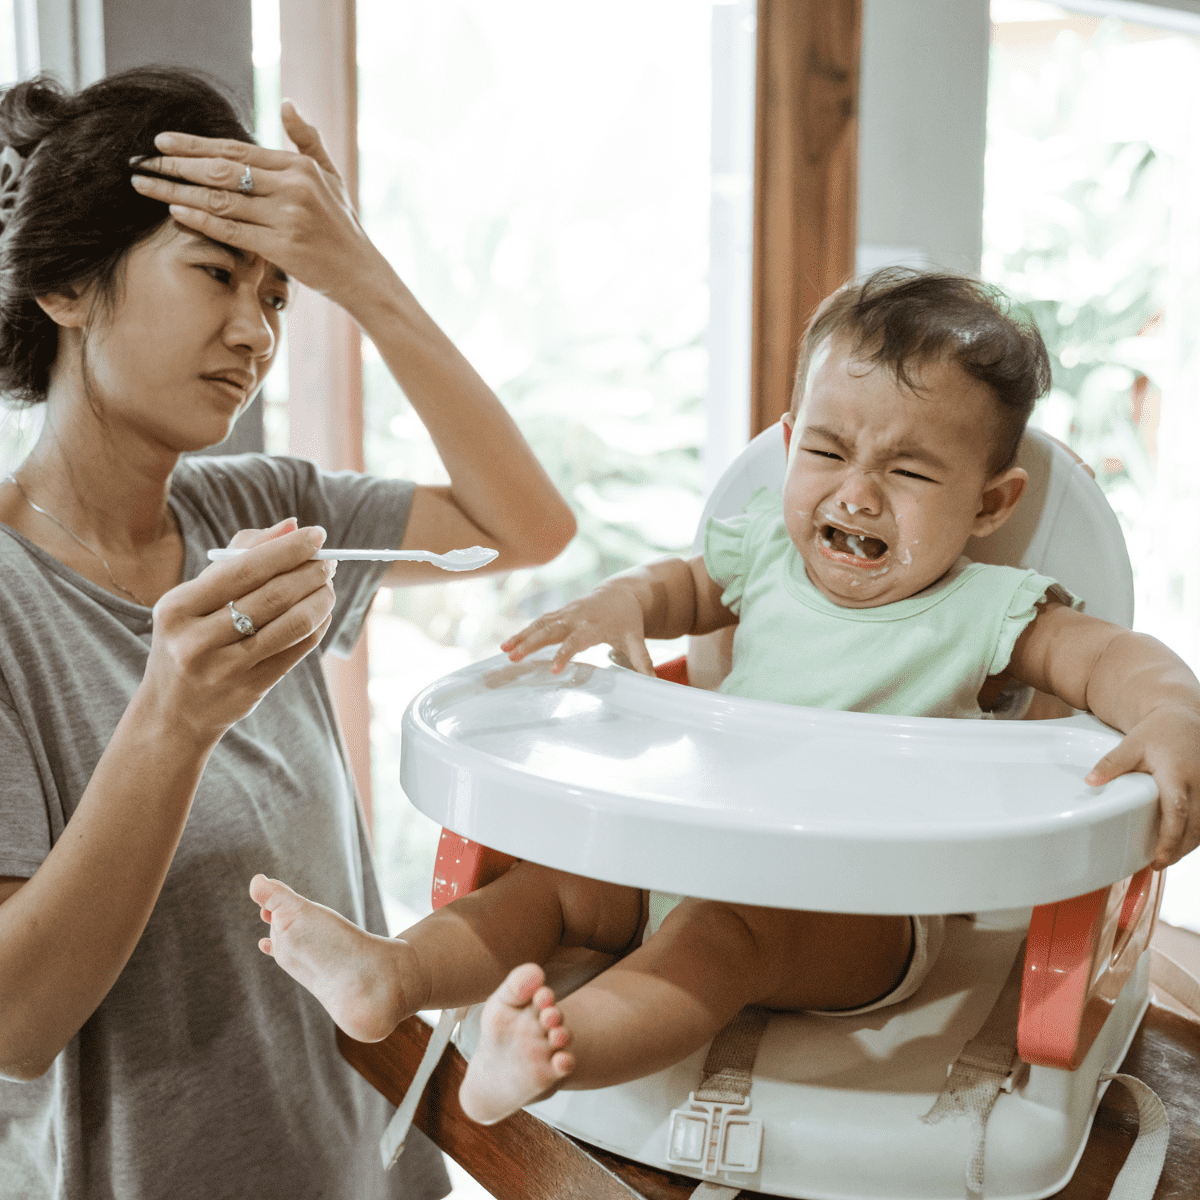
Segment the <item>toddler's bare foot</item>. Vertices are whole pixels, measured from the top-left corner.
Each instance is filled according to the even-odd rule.
[[[570,1039],[540,965],[525,964],[514,969],[486,1002],[481,1017],[481,1035],[458,1096],[463,1109],[470,1118],[484,1124],[493,1124],[552,1091],[575,1069],[574,1056],[565,1050]]]
[[[413,1010],[407,1007],[405,956],[412,953],[406,943],[371,935],[332,910],[302,897],[287,885],[259,874],[250,881],[250,895],[260,906],[262,918],[271,925],[271,937],[260,939],[258,946],[318,999],[339,1027],[358,1041],[372,1042],[383,1039]],[[410,978],[408,990],[415,995],[415,982]]]

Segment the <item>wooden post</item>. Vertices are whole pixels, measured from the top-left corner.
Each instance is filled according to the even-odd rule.
[[[361,334],[355,321],[321,295],[298,287],[288,316],[289,450],[331,469],[365,469]],[[352,202],[358,204],[356,23],[355,0],[280,0],[281,80],[283,97],[292,99],[303,116],[320,129],[326,148],[344,178]],[[326,657],[325,665],[369,826],[371,822],[370,748],[367,650],[365,634],[348,660]]]
[[[799,339],[818,302],[854,274],[858,135],[857,106],[863,0],[758,0],[751,416],[751,434],[760,433],[788,409]]]

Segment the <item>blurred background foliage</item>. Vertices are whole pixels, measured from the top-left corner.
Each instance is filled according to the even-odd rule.
[[[1035,411],[1034,422],[1070,445],[1090,466],[1131,534],[1155,485],[1156,436],[1167,363],[1161,334],[1168,289],[1167,253],[1176,152],[1175,121],[1166,109],[1174,91],[1169,67],[1195,54],[1193,39],[1123,23],[1062,13],[1062,20],[995,27],[989,87],[987,171],[983,274],[1024,304],[1036,321],[1051,353],[1055,385]],[[1144,100],[1162,95],[1158,113]],[[1119,119],[1107,119],[1121,103]]]
[[[424,683],[497,650],[499,642],[535,616],[587,591],[608,574],[690,546],[700,511],[707,359],[711,97],[711,6],[690,0],[616,0],[598,9],[546,0],[439,0],[359,0],[361,209],[365,227],[418,297],[503,401],[577,516],[580,532],[560,558],[539,569],[379,594],[369,625],[376,847],[382,881],[393,902],[417,912],[427,910],[435,828],[409,806],[398,786],[401,715]],[[372,346],[364,344],[367,468],[375,473],[438,483],[445,476],[427,435]]]

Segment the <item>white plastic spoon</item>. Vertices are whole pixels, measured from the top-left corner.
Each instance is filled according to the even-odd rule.
[[[499,555],[497,550],[479,546],[456,549],[441,554],[421,550],[325,549],[317,551],[314,558],[321,559],[364,561],[414,561],[429,562],[442,569],[449,571],[466,571],[478,569],[493,561]],[[210,561],[219,561],[232,559],[244,554],[246,549],[210,549],[207,553]]]

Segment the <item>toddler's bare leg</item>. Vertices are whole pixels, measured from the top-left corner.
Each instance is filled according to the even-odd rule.
[[[688,900],[675,909],[649,941],[556,1005],[539,972],[525,976],[515,971],[484,1008],[481,1043],[472,1059],[460,1095],[465,1112],[479,1120],[493,1121],[559,1088],[600,1088],[640,1077],[680,1061],[712,1038],[744,1005],[754,1003],[780,1009],[853,1008],[879,998],[899,981],[910,949],[911,929],[908,918],[814,913]]]
[[[608,884],[522,862],[495,882],[438,910],[395,939],[373,936],[329,909],[305,899],[284,884],[258,874],[249,889],[272,933],[259,947],[317,997],[340,1027],[360,1041],[377,1041],[387,1036],[401,1020],[421,1009],[455,1007],[480,1001],[494,991],[513,967],[526,962],[542,963],[561,946],[580,946],[616,954],[624,951],[642,929],[643,892],[635,889]]]

